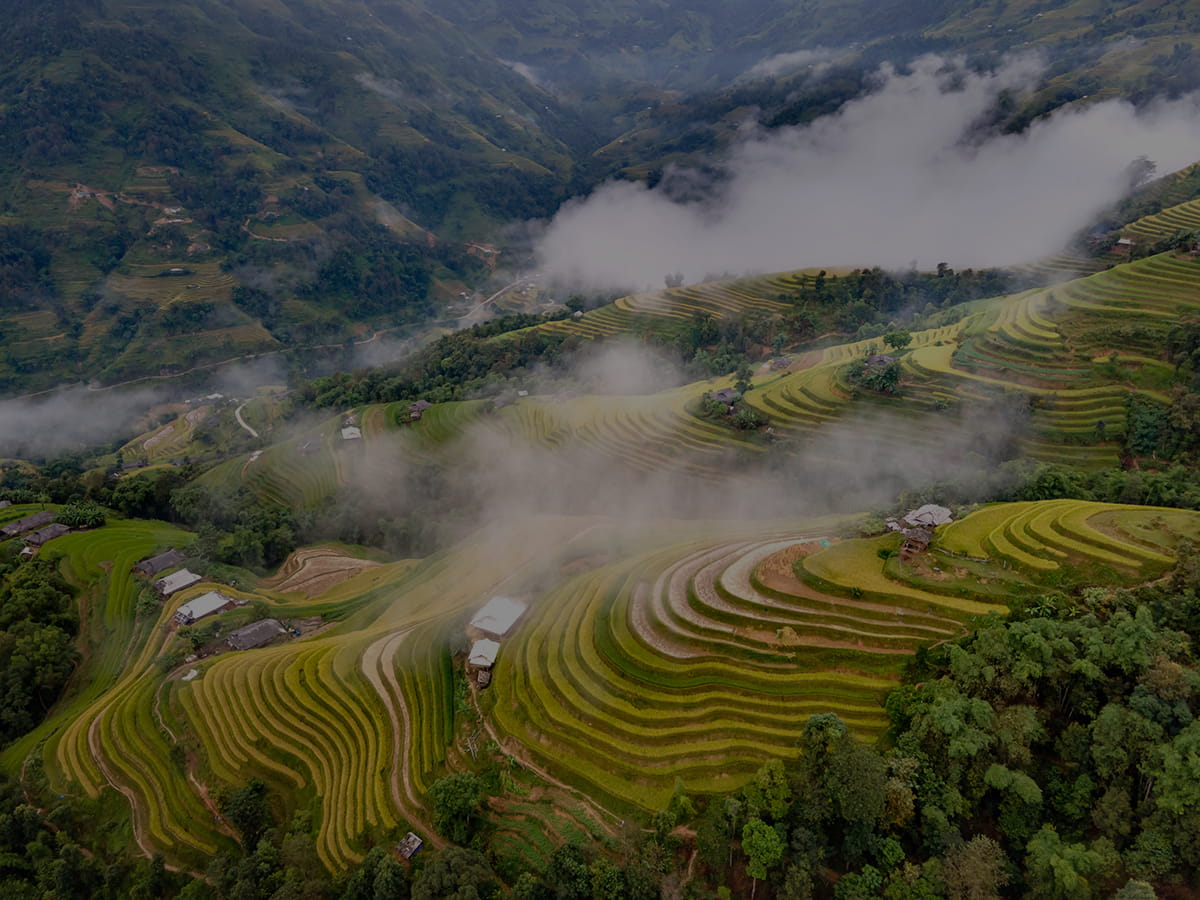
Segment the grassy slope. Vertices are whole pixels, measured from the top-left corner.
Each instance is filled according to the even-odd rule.
[[[337,623],[313,637],[258,650],[220,654],[166,675],[151,663],[169,637],[162,627],[176,607],[205,586],[171,599],[154,619],[134,619],[131,562],[187,535],[157,523],[116,521],[95,532],[62,538],[51,547],[71,578],[86,584],[84,639],[88,657],[72,689],[39,730],[5,752],[2,765],[14,772],[31,753],[41,759],[53,788],[94,796],[113,785],[134,805],[134,834],[143,846],[194,868],[230,839],[206,808],[207,797],[256,773],[276,787],[287,806],[312,810],[321,860],[334,869],[361,857],[363,833],[381,841],[409,828],[427,829],[426,788],[449,765],[461,765],[459,740],[491,725],[523,779],[553,786],[559,799],[589,797],[617,811],[660,807],[680,778],[691,791],[720,792],[736,789],[769,756],[792,753],[805,712],[837,712],[868,737],[885,725],[880,700],[914,648],[961,634],[974,616],[997,609],[995,582],[1005,578],[1009,594],[1063,582],[1032,560],[1047,560],[1117,584],[1139,583],[1162,573],[1176,535],[1200,535],[1200,514],[1059,500],[989,507],[945,529],[933,548],[942,576],[885,562],[874,551],[894,537],[817,545],[824,526],[803,523],[764,530],[678,525],[624,533],[620,525],[589,519],[541,518],[514,521],[423,562],[375,566],[310,600],[261,589],[236,594],[257,599],[278,616],[328,615]],[[456,705],[451,653],[462,644],[462,623],[495,592],[515,593],[530,601],[529,611],[503,644],[492,687],[483,697],[486,724]],[[572,562],[618,546],[634,547],[585,572]],[[532,841],[555,840],[548,821],[530,827]],[[809,549],[781,564],[770,562],[799,542]],[[582,807],[570,827],[599,827]],[[527,804],[516,781],[502,803]],[[942,552],[976,556],[968,563]],[[200,677],[178,681],[193,666]]]

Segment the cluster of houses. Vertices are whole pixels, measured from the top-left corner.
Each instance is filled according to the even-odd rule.
[[[481,689],[490,683],[492,669],[496,661],[501,641],[513,628],[526,610],[526,605],[510,597],[499,595],[492,597],[468,623],[468,634],[473,640],[467,662],[467,672],[474,675],[477,684]]]
[[[52,511],[42,511],[8,523],[0,529],[0,540],[8,540],[21,537],[25,544],[21,552],[22,557],[29,558],[36,554],[39,549],[49,541],[69,533],[71,529],[67,525],[53,522],[56,513]],[[0,508],[12,505],[10,501],[3,501]]]
[[[899,556],[902,563],[911,564],[917,557],[926,552],[933,539],[934,532],[937,527],[952,521],[952,513],[948,508],[934,504],[926,504],[907,513],[900,519],[889,519],[886,523],[889,530],[901,532],[903,539],[900,549]]]
[[[187,559],[179,549],[172,549],[143,560],[132,568],[135,573],[151,578],[169,569],[177,569],[153,582],[157,596],[164,600],[181,591],[200,583],[204,578],[186,568],[176,568]],[[173,618],[177,626],[187,626],[213,615],[244,605],[246,601],[231,597],[217,590],[211,590],[192,598],[178,608]],[[249,624],[230,633],[225,642],[233,650],[245,650],[265,645],[288,631],[277,619],[266,619]]]

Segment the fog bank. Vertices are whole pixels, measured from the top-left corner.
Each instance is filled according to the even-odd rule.
[[[1121,99],[1062,109],[1036,122],[1020,135],[997,134],[980,127],[1004,93],[1031,87],[1042,65],[1031,57],[1010,60],[994,74],[972,74],[958,61],[926,56],[904,75],[884,66],[873,91],[809,125],[767,131],[750,124],[725,159],[713,163],[720,177],[674,169],[652,190],[641,183],[611,182],[559,210],[539,242],[538,254],[545,271],[592,289],[662,287],[664,274],[680,270],[691,283],[711,272],[777,271],[816,265],[933,266],[944,260],[957,267],[1014,265],[1052,253],[1128,190],[1127,166],[1138,156],[1148,156],[1162,173],[1181,168],[1200,157],[1200,119],[1194,98],[1161,104],[1140,112]]]

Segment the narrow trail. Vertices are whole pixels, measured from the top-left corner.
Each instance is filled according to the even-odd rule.
[[[258,439],[259,433],[247,423],[242,416],[243,409],[247,406],[250,401],[248,400],[242,402],[235,410],[235,418],[239,425],[253,437]]]
[[[508,292],[522,285],[525,280],[524,276],[519,276],[516,280],[506,285],[471,309],[459,318],[460,327],[464,327],[472,323],[472,319],[481,312],[484,308],[492,303]]]
[[[139,849],[146,858],[153,858],[154,854],[148,844],[145,834],[145,827],[139,815],[139,805],[133,791],[118,781],[102,754],[98,734],[98,726],[108,707],[104,707],[93,719],[88,728],[88,745],[91,753],[105,779],[128,800],[131,808],[131,822],[133,837]],[[177,871],[184,871],[168,864],[167,868]]]
[[[196,793],[212,816],[218,830],[235,840],[240,840],[239,836],[224,819],[216,803],[209,794],[207,785],[200,781],[196,773],[198,765],[194,754],[188,751],[185,756],[185,774]],[[176,747],[180,746],[177,736],[161,715],[161,696],[164,687],[177,677],[186,666],[176,670],[170,677],[161,683],[156,691],[152,712],[155,722]]]
[[[361,662],[362,671],[377,693],[387,710],[395,740],[392,745],[392,775],[388,782],[393,802],[400,813],[411,822],[423,826],[426,833],[425,840],[437,849],[447,847],[447,842],[438,835],[415,801],[416,791],[412,781],[409,760],[412,730],[411,716],[404,699],[391,662],[398,647],[411,630],[411,626],[400,631],[386,635],[370,645],[364,653]]]
[[[547,771],[511,746],[515,742],[501,738],[492,723],[479,708],[477,690],[472,686],[471,699],[479,717],[492,741],[524,768],[532,772],[544,781],[574,798],[592,813],[597,824],[603,828],[610,837],[617,837],[624,822],[620,817],[598,804],[589,796],[553,776]]]

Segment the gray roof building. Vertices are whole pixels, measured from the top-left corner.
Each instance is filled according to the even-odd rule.
[[[525,611],[526,605],[507,596],[498,595],[491,598],[470,621],[470,627],[477,629],[497,639],[504,637],[512,628]]]
[[[160,596],[166,597],[178,591],[197,584],[202,580],[201,576],[194,573],[187,569],[182,569],[155,582],[155,588]]]
[[[182,563],[186,557],[184,553],[177,549],[171,549],[165,552],[141,561],[132,570],[147,576],[151,576]]]
[[[206,617],[233,607],[236,603],[233,599],[216,591],[209,591],[187,602],[177,610],[174,617],[175,621],[182,625],[189,625]]]
[[[269,642],[279,635],[287,631],[276,619],[265,619],[250,624],[236,630],[228,636],[227,642],[233,650],[245,650],[261,646]]]
[[[66,525],[59,523],[55,523],[37,530],[32,533],[27,535],[25,539],[29,545],[39,547],[53,539],[64,535],[70,532],[70,528]]]
[[[9,523],[0,529],[0,536],[7,538],[15,537],[26,532],[40,528],[53,522],[55,513],[50,511],[43,511],[22,518]]]

